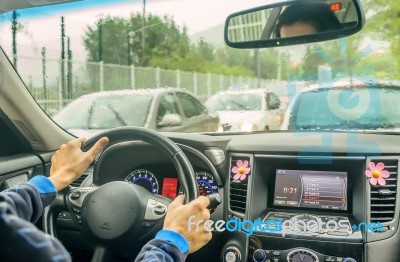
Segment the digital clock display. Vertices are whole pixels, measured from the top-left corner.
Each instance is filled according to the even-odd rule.
[[[303,207],[310,208],[340,210],[347,210],[347,172],[319,171],[290,170],[282,169],[278,169],[276,172],[276,177],[274,197],[274,205],[277,206]]]
[[[289,187],[284,187],[283,189],[283,193],[286,194],[297,194],[298,191],[297,188]]]

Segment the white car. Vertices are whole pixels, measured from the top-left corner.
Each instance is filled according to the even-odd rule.
[[[226,91],[217,94],[208,99],[205,105],[210,113],[215,113],[220,119],[220,126],[219,131],[239,131],[246,132],[268,130],[275,130],[280,128],[282,119],[280,107],[281,103],[279,98],[276,94],[265,89],[247,89],[249,90]]]
[[[104,130],[115,127],[126,126],[138,126],[160,131],[201,132],[205,132],[216,131],[218,127],[218,118],[208,115],[206,108],[202,105],[200,101],[187,92],[179,89],[167,88],[153,89],[127,90],[98,92],[83,96],[73,101],[54,116],[54,120],[70,132],[78,136],[82,136],[89,137]]]

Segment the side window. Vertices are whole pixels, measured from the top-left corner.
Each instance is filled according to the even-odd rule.
[[[267,109],[270,110],[278,109],[280,106],[280,100],[278,96],[276,94],[272,93],[268,93],[267,96],[266,102],[267,106]]]
[[[159,106],[158,108],[156,120],[157,124],[161,121],[164,116],[170,114],[176,114],[180,115],[178,108],[178,105],[175,96],[172,94],[164,94],[160,100]]]
[[[178,91],[177,96],[182,107],[184,113],[187,118],[189,118],[200,115],[205,113],[205,109],[204,107],[198,100],[191,96],[185,93],[179,93]]]

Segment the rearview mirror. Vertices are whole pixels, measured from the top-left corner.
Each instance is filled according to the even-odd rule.
[[[301,44],[322,41],[339,38],[351,35],[361,30],[364,23],[364,15],[362,9],[358,0],[324,0],[320,1],[310,0],[295,0],[276,3],[247,10],[232,14],[226,19],[224,36],[226,45],[237,48],[253,48],[283,46]]]

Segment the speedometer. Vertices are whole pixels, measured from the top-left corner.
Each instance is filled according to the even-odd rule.
[[[141,186],[146,189],[150,192],[156,194],[159,192],[159,185],[157,179],[153,173],[147,170],[143,169],[139,169],[134,171],[128,175],[125,179],[125,181],[134,184]]]
[[[210,195],[214,193],[218,193],[218,186],[213,176],[210,174],[206,172],[196,172],[196,178],[198,185],[200,195],[205,196]],[[182,186],[179,191],[179,194],[183,194],[183,191]]]

